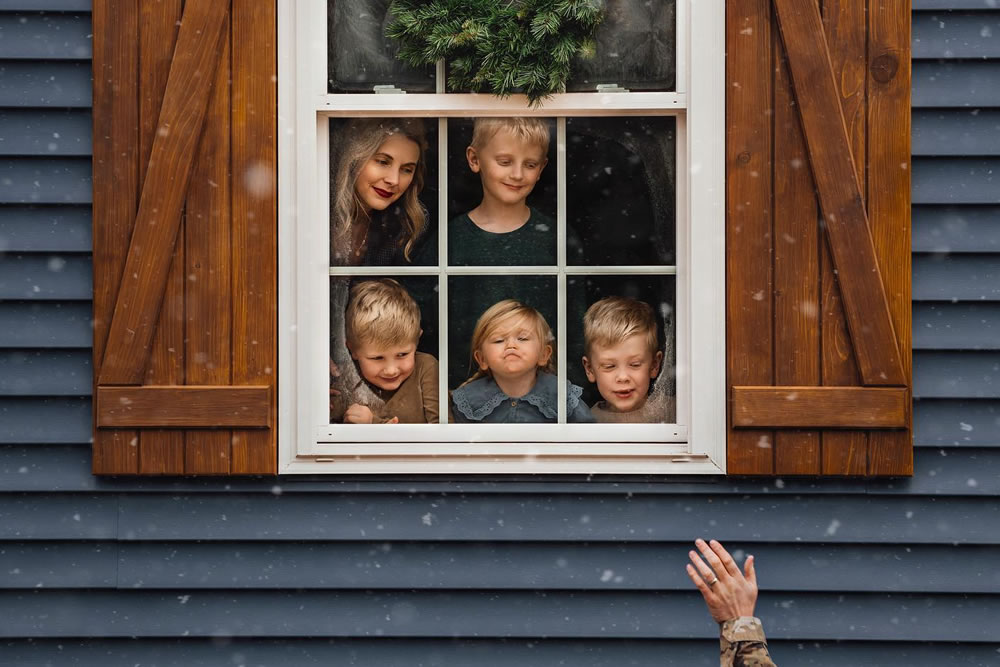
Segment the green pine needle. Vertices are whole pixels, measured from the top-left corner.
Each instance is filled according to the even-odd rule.
[[[603,0],[393,0],[390,9],[392,19],[386,30],[386,35],[399,43],[398,59],[415,66],[431,64],[442,58],[450,62],[448,85],[457,90],[468,89],[476,91],[487,85],[495,96],[505,97],[516,92],[524,92],[532,106],[538,106],[550,95],[563,91],[570,72],[569,64],[575,55],[592,56],[595,51],[595,33],[604,16]]]

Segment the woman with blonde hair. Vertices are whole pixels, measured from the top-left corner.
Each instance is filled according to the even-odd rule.
[[[421,119],[399,118],[395,119],[360,119],[347,121],[337,132],[338,141],[334,145],[337,163],[331,174],[331,264],[339,266],[381,266],[409,264],[415,247],[423,237],[427,226],[427,213],[418,198],[424,184],[425,158],[427,147],[424,124]]]

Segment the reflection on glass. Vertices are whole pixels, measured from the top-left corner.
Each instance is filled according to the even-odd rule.
[[[385,34],[385,28],[391,21],[388,11],[391,0],[328,0],[328,90],[332,93],[354,92],[371,93],[374,85],[393,85],[397,88],[413,92],[435,92],[434,68],[429,66],[417,69],[411,67],[396,59],[397,46]]]
[[[556,191],[555,142],[550,140],[555,125],[551,119],[523,118],[483,118],[449,121],[449,264],[457,266],[484,265],[553,265],[556,261]]]
[[[476,324],[481,315],[491,306],[506,299],[515,299],[538,310],[546,320],[553,331],[557,336],[557,300],[555,276],[519,275],[491,275],[487,276],[451,276],[448,280],[449,299],[448,312],[449,388],[455,388],[470,377],[476,369],[472,361],[470,345]]]
[[[567,120],[567,227],[582,243],[577,259],[572,251],[568,255],[568,263],[583,265],[646,265],[675,263],[675,194],[676,190],[675,119],[671,117],[571,118]]]
[[[333,266],[391,266],[432,265],[437,263],[437,248],[432,229],[436,224],[437,125],[432,120],[415,118],[381,119],[330,119],[330,261]]]
[[[332,277],[330,287],[331,300],[330,385],[330,423],[437,423],[439,414],[437,348],[437,279],[432,276],[400,276],[395,278],[366,277],[362,278]]]
[[[675,342],[675,282],[673,276],[625,275],[585,276],[584,278],[587,309],[583,326],[569,328],[567,335],[567,356],[570,366],[579,365],[586,375],[583,398],[599,422],[635,423],[652,422],[671,422],[675,420],[676,365]],[[622,337],[622,329],[633,330],[634,334]]]
[[[576,58],[571,65],[572,75],[566,89],[571,92],[594,91],[597,84],[615,84],[631,90],[648,90],[671,91],[675,89],[676,26],[675,15],[675,0],[605,0],[606,16],[596,35],[596,52],[593,58]]]

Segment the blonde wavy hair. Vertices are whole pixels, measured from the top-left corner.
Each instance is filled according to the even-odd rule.
[[[544,317],[539,311],[517,300],[507,299],[492,305],[478,319],[473,332],[470,348],[470,368],[476,369],[463,385],[483,377],[491,376],[489,369],[481,370],[475,356],[476,352],[480,349],[492,334],[510,321],[526,318],[543,345],[553,346],[555,339],[551,329]],[[556,374],[555,354],[550,350],[548,362],[541,370],[552,374]]]
[[[409,261],[412,248],[426,226],[426,213],[418,198],[424,185],[425,155],[428,147],[423,120],[416,118],[398,118],[394,119],[359,119],[348,121],[338,134],[342,139],[340,147],[338,163],[331,176],[332,211],[331,238],[331,257],[347,257],[341,249],[350,247],[352,226],[369,215],[356,191],[356,182],[363,166],[377,153],[380,146],[391,136],[399,134],[415,142],[419,148],[418,161],[412,182],[403,195],[386,210],[377,215],[387,218],[382,224],[388,224],[388,215],[399,217],[401,229],[397,244],[404,248],[404,257]]]
[[[419,307],[405,288],[395,280],[387,278],[360,282],[352,287],[345,317],[346,339],[348,346],[356,348],[366,344],[378,347],[389,347],[417,342],[421,333]]]

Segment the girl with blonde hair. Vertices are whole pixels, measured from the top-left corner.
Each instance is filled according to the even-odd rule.
[[[553,357],[554,336],[544,317],[535,309],[516,300],[508,299],[495,304],[486,310],[476,323],[471,343],[472,356],[471,363],[476,369],[470,378],[452,393],[453,417],[456,422],[508,423],[557,422],[558,386]],[[582,388],[567,382],[567,416],[569,422],[593,422],[594,418],[585,403],[581,400]]]

